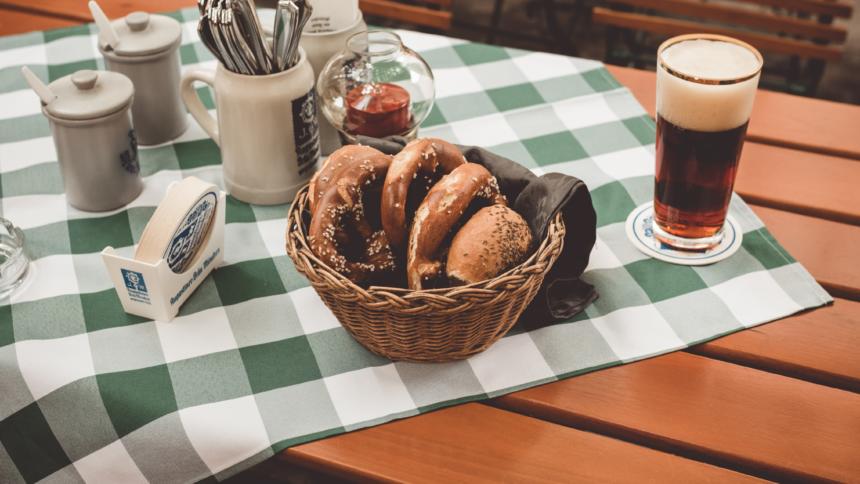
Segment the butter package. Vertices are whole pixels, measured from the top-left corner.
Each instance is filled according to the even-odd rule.
[[[212,184],[204,182],[194,177],[189,177],[172,185],[145,227],[133,258],[124,257],[111,247],[106,247],[102,252],[103,260],[124,310],[129,313],[161,321],[169,321],[175,317],[181,306],[213,269],[223,261],[226,194]]]

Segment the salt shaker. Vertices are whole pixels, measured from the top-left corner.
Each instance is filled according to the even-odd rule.
[[[112,28],[111,36],[99,36],[99,50],[104,55],[107,69],[126,75],[133,82],[136,93],[132,113],[139,141],[143,146],[163,143],[179,136],[187,128],[187,116],[179,94],[180,72],[179,47],[181,43],[181,24],[170,17],[137,11],[110,23],[108,28]]]
[[[126,205],[140,194],[143,184],[139,171],[137,144],[129,110],[134,97],[134,84],[125,76],[114,72],[82,70],[58,79],[46,86],[28,69],[24,68],[24,75],[42,100],[42,112],[49,120],[68,202],[76,208],[87,211],[107,211]]]

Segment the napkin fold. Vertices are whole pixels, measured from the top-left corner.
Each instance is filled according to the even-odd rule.
[[[550,173],[538,176],[520,164],[479,147],[458,146],[467,160],[484,166],[497,178],[501,191],[507,196],[510,206],[526,220],[537,241],[543,240],[555,215],[560,212],[565,222],[566,232],[563,251],[546,277],[536,297],[520,318],[518,324],[525,329],[533,329],[561,320],[566,320],[578,313],[598,297],[595,288],[580,278],[588,263],[590,254],[596,239],[596,215],[588,188],[581,179],[558,173]],[[387,154],[397,154],[408,141],[401,137],[392,137],[381,139],[359,136],[358,142],[375,148]]]

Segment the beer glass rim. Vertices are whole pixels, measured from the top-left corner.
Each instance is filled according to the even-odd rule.
[[[686,34],[673,37],[665,41],[659,46],[657,54],[658,62],[658,68],[662,68],[668,73],[675,77],[691,82],[710,85],[724,85],[740,83],[754,78],[759,75],[763,67],[763,57],[757,49],[748,43],[732,37],[715,34],[698,33],[696,34]],[[724,78],[712,78],[697,76],[669,67],[662,57],[663,52],[669,47],[678,43],[690,40],[704,40],[721,41],[741,46],[754,54],[758,61],[758,68],[752,73],[739,77],[726,79]]]

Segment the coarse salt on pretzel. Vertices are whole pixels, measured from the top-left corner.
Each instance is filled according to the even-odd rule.
[[[376,151],[379,155],[367,156],[348,165],[338,171],[335,179],[327,181],[325,192],[317,196],[317,203],[312,216],[308,234],[311,250],[327,265],[356,283],[361,283],[380,273],[392,272],[395,268],[395,261],[384,231],[380,229],[374,230],[365,218],[363,196],[366,191],[379,189],[390,164],[391,158]],[[357,260],[349,260],[343,251],[350,244],[361,245]],[[358,237],[349,237],[348,227],[353,227]],[[330,159],[329,164],[335,161]]]
[[[466,163],[465,158],[455,146],[444,140],[432,138],[415,139],[405,146],[393,159],[384,183],[381,199],[381,223],[392,246],[398,248],[403,246],[409,231],[409,223],[406,213],[410,190],[421,190],[421,193],[412,195],[424,195],[437,177],[449,173],[456,168]],[[426,182],[428,187],[418,187],[418,181]],[[421,175],[421,180],[416,180]]]
[[[439,259],[440,246],[472,202],[476,199],[481,199],[489,203],[506,205],[505,197],[500,193],[497,181],[487,169],[476,163],[465,163],[452,171],[433,186],[416,212],[409,235],[406,266],[408,287],[412,289],[421,289],[426,282],[440,276],[442,272],[442,263]]]

